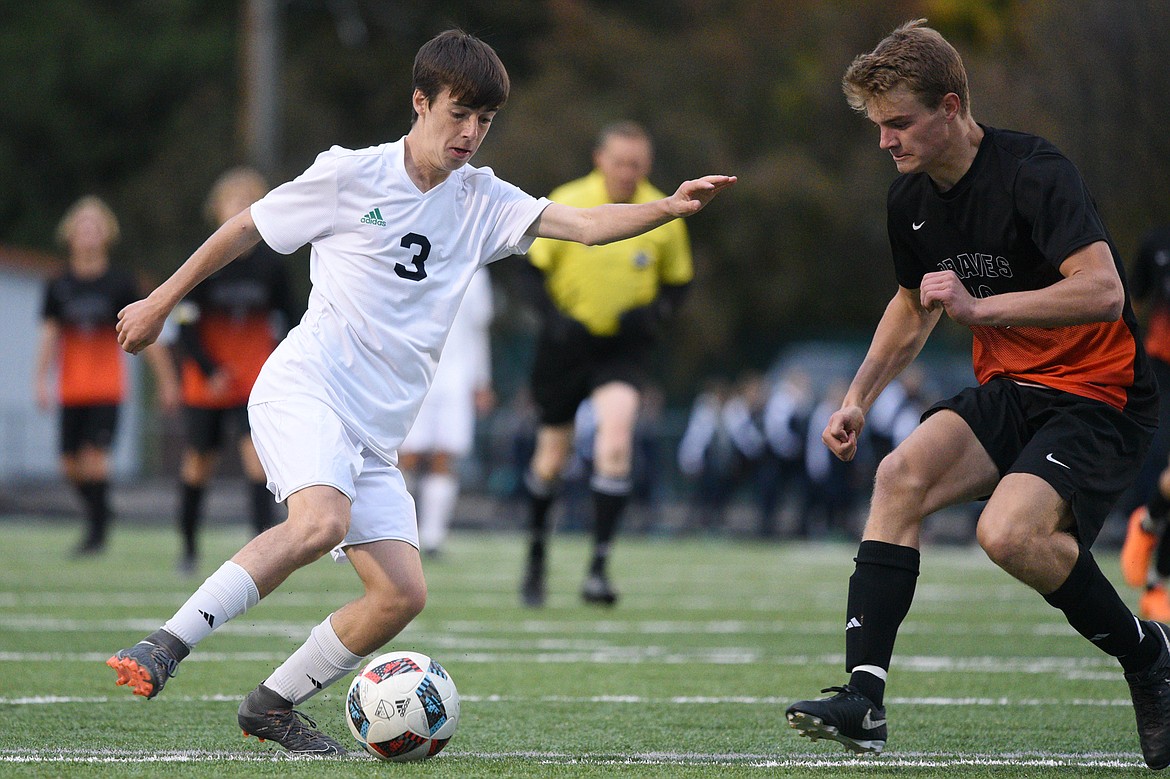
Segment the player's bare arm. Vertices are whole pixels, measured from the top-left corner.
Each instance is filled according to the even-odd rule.
[[[576,208],[555,203],[550,204],[528,230],[528,235],[563,240],[570,240],[589,245],[605,244],[641,234],[677,218],[689,216],[701,210],[720,192],[736,182],[736,176],[710,175],[699,179],[684,181],[670,197],[642,204],[606,204],[590,208]]]
[[[175,305],[199,283],[259,242],[260,236],[248,208],[237,216],[226,222],[201,245],[182,266],[146,298],[129,305],[118,313],[118,341],[124,350],[135,355],[158,338],[166,318]]]
[[[921,305],[919,291],[900,287],[897,294],[891,299],[876,329],[867,354],[850,385],[840,409],[831,416],[822,436],[822,442],[842,461],[851,461],[856,453],[859,434],[865,425],[865,415],[876,399],[889,383],[911,363],[921,350],[926,340],[941,317],[941,309],[932,311]]]
[[[969,294],[953,271],[938,271],[924,275],[921,290],[921,304],[927,308],[941,308],[955,321],[963,325],[1056,327],[1117,320],[1121,315],[1124,302],[1124,290],[1107,243],[1102,241],[1090,244],[1072,253],[1059,267],[1063,280],[1042,289],[1002,294],[978,300]]]

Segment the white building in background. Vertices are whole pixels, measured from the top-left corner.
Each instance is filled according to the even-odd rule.
[[[33,381],[44,289],[47,280],[61,271],[62,263],[50,255],[0,245],[0,374],[0,486],[23,480],[42,480],[60,477],[58,457],[58,410],[43,411],[37,406]],[[139,470],[142,412],[139,361],[128,357],[130,382],[127,402],[123,404],[112,454],[112,462],[115,478],[135,475]]]

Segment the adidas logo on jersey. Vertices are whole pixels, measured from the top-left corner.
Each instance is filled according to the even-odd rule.
[[[386,227],[387,225],[383,218],[379,208],[375,208],[360,219],[361,223],[375,225],[381,227]]]

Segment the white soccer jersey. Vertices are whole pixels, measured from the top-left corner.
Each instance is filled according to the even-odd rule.
[[[429,386],[453,319],[473,275],[482,265],[527,250],[533,240],[524,233],[548,204],[497,178],[491,169],[465,165],[428,192],[420,192],[403,167],[404,139],[357,151],[335,147],[321,154],[300,177],[276,188],[250,208],[253,219],[266,244],[285,255],[311,242],[310,277],[312,286],[306,314],[268,359],[251,393],[251,405],[305,395],[327,403],[369,448],[390,463]]]

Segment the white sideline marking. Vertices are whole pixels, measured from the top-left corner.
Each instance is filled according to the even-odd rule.
[[[403,635],[423,634],[436,635],[442,640],[459,640],[450,634],[539,634],[543,636],[608,635],[841,635],[844,629],[842,621],[693,620],[591,621],[525,620],[505,625],[498,621],[458,620],[430,621],[424,616],[409,625]],[[157,628],[161,618],[97,619],[47,617],[40,612],[0,614],[0,628],[8,631],[64,633],[79,632],[149,632]],[[939,625],[908,621],[899,631],[900,635],[995,636],[1020,636],[1033,637],[1066,636],[1080,640],[1071,627],[1062,621],[1040,622],[1020,626],[1002,625],[979,625],[955,622]],[[218,632],[232,635],[301,637],[315,626],[316,622],[271,621],[241,622],[225,624]]]
[[[494,703],[617,704],[652,705],[728,705],[787,706],[794,697],[767,696],[687,696],[653,697],[626,695],[574,696],[548,695],[544,696],[460,695],[462,702],[487,704]],[[1129,699],[1054,699],[994,697],[902,697],[887,699],[890,704],[901,705],[964,707],[1002,707],[1006,706],[1029,707],[1053,706],[1129,707],[1133,705]],[[49,696],[0,697],[0,705],[27,706],[32,705],[99,704],[137,701],[134,695],[99,696]],[[200,696],[166,695],[169,702],[240,702],[242,695],[213,694]]]
[[[917,767],[1006,766],[1100,768],[1131,768],[1143,765],[1134,756],[1108,753],[1054,754],[1039,752],[1024,754],[951,754],[911,753],[901,756],[862,757],[842,756],[836,758],[805,755],[788,757],[754,754],[706,754],[661,752],[636,755],[607,754],[594,756],[547,752],[512,752],[490,753],[449,751],[435,759],[441,761],[471,759],[492,761],[527,760],[543,765],[728,766],[759,768],[815,768],[838,769],[846,766],[881,768]],[[248,753],[221,751],[183,750],[148,752],[136,750],[68,750],[0,749],[0,764],[133,764],[230,762],[243,763],[267,763],[288,761],[365,762],[375,759],[356,750],[343,758],[327,758],[295,756],[282,752]]]
[[[428,645],[440,646],[450,655],[459,654],[446,664],[454,668],[460,663],[490,664],[511,663],[542,664],[675,664],[807,666],[817,665],[840,667],[844,661],[843,655],[771,655],[761,649],[738,647],[699,647],[680,650],[659,646],[636,645],[632,646],[599,645],[583,650],[563,650],[536,642],[506,642],[496,651],[485,651],[469,643],[428,640]],[[898,671],[931,673],[948,672],[1009,673],[1039,675],[1049,674],[1084,680],[1117,680],[1121,673],[1112,657],[1093,655],[1079,658],[1061,657],[995,657],[905,656],[898,659]],[[42,652],[0,651],[0,663],[58,663],[67,662],[104,663],[110,652]],[[288,655],[282,652],[201,652],[190,656],[185,662],[282,662]]]

